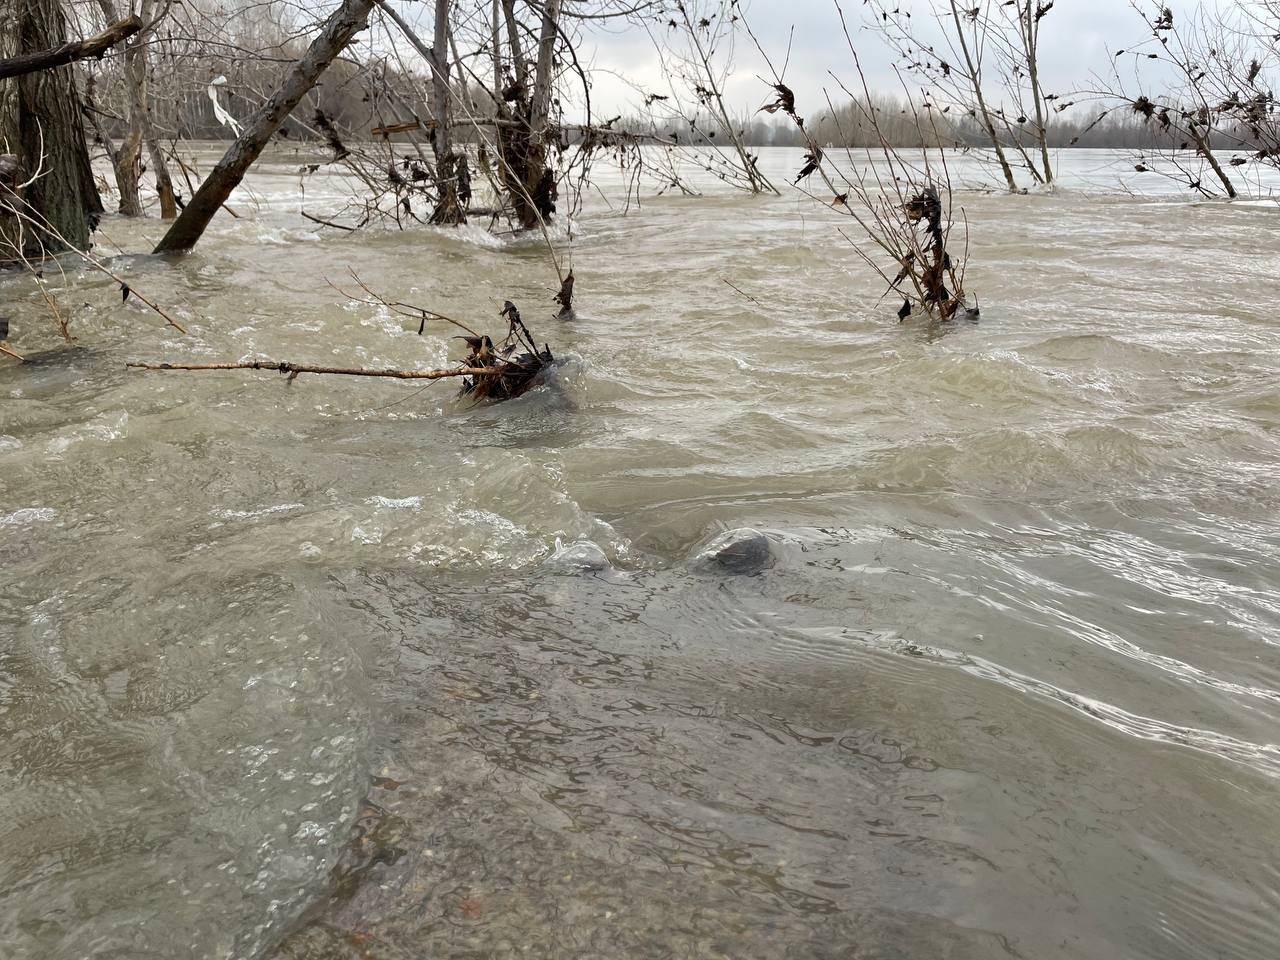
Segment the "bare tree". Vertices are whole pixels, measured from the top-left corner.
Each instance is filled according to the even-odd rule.
[[[1176,78],[1163,93],[1143,100],[1141,95],[1128,99],[1131,107],[1164,132],[1191,146],[1229,198],[1247,188],[1250,165],[1280,167],[1280,117],[1277,113],[1276,87],[1280,77],[1280,3],[1275,0],[1239,0],[1231,5],[1206,4],[1180,16],[1161,4],[1134,5],[1150,35],[1137,49],[1138,64],[1156,61]]]
[[[451,85],[450,49],[455,43],[450,22],[453,0],[435,0],[433,43],[428,47],[410,24],[391,6],[379,0],[379,6],[427,63],[431,74],[431,101],[430,142],[435,153],[434,180],[436,195],[431,223],[466,223],[466,206],[470,199],[469,170],[466,156],[454,150],[454,117],[453,100],[456,94]],[[416,119],[412,124],[405,123],[404,133],[422,126]]]
[[[304,56],[292,67],[279,88],[244,125],[244,130],[204,181],[183,211],[156,247],[154,253],[186,252],[195,245],[217,211],[240,182],[269,140],[329,65],[346,47],[357,33],[366,26],[375,0],[343,0],[342,4],[326,21]]]
[[[1006,186],[1011,192],[1019,189],[1015,167],[1026,171],[1034,183],[1049,186],[1055,181],[1049,149],[1049,118],[1060,105],[1058,95],[1045,92],[1040,81],[1039,57],[1042,23],[1056,5],[1050,0],[928,0],[933,28],[913,17],[911,11],[886,0],[868,0],[871,26],[880,32],[898,56],[898,66],[903,75],[917,77],[930,103],[942,113],[973,120],[992,152]],[[945,47],[932,42],[931,29],[940,37]]]
[[[95,112],[91,110],[89,115],[111,159],[119,197],[119,212],[126,216],[142,216],[143,212],[139,189],[142,169],[142,153],[145,146],[155,180],[163,219],[173,219],[176,215],[175,193],[165,157],[161,148],[152,118],[148,92],[150,40],[168,13],[172,0],[162,0],[158,11],[155,0],[142,0],[138,16],[142,28],[126,45],[123,59],[122,82],[127,103],[127,129],[118,146],[113,147]],[[115,0],[98,0],[99,7],[108,21],[118,20],[119,14]]]
[[[863,245],[840,230],[856,254],[886,283],[885,295],[903,298],[897,313],[900,321],[918,312],[932,320],[946,322],[962,311],[976,317],[978,308],[967,308],[964,286],[966,260],[951,253],[953,225],[951,184],[945,152],[921,147],[919,162],[911,159],[888,140],[875,109],[868,109],[859,120],[880,137],[869,161],[846,148],[844,164],[835,163],[814,136],[799,109],[795,96],[753,32],[752,38],[772,73],[773,100],[763,109],[789,117],[806,140],[807,152],[795,183],[814,200],[856,224],[859,234],[876,249],[868,253]],[[853,105],[875,105],[858,54],[850,36],[840,0],[833,0],[858,78],[858,96],[841,82],[840,89]],[[930,138],[922,131],[919,139],[926,144]],[[815,177],[822,186],[810,186]],[[912,111],[917,118],[929,115]]]
[[[1092,94],[1131,110],[1162,137],[1167,145],[1158,164],[1141,153],[1134,167],[1139,173],[1164,173],[1204,196],[1212,196],[1220,189],[1229,199],[1238,196],[1237,185],[1218,154],[1217,142],[1227,137],[1236,110],[1243,116],[1268,105],[1265,97],[1247,104],[1240,99],[1239,88],[1224,96],[1224,89],[1233,84],[1236,67],[1223,61],[1223,55],[1209,39],[1214,21],[1199,7],[1185,21],[1162,3],[1134,0],[1130,3],[1147,33],[1134,44],[1116,52],[1111,77],[1100,81]],[[1132,80],[1122,76],[1118,65],[1133,62]],[[1266,118],[1264,108],[1255,125],[1261,134]],[[1146,79],[1143,68],[1156,68],[1154,82]]]
[[[734,68],[734,45],[740,19],[737,0],[674,0],[665,22],[665,32],[650,35],[660,53],[669,83],[669,93],[645,96],[645,105],[652,118],[655,129],[666,129],[671,140],[684,140],[702,166],[723,181],[755,194],[779,192],[758,167],[757,157],[748,150],[744,136],[745,119],[733,117],[724,100],[725,85]]]

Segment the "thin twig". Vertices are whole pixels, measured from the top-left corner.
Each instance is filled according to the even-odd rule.
[[[371,305],[381,305],[400,315],[423,321],[428,320],[440,320],[451,324],[465,331],[473,337],[480,337],[479,333],[462,322],[439,313],[411,304],[398,301],[390,301],[374,291],[357,275],[353,269],[348,268],[348,272],[360,288],[368,295],[368,299],[354,296],[331,281],[325,280],[334,290],[351,300]]]
[[[762,305],[758,299],[746,293],[726,278],[721,278],[723,282],[736,292],[748,300],[758,305]]]

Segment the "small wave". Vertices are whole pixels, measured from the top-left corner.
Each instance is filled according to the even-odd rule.
[[[37,522],[51,522],[58,516],[56,509],[45,507],[20,508],[7,515],[0,515],[0,526],[24,526]]]
[[[210,511],[211,515],[223,520],[238,520],[255,519],[274,514],[283,513],[299,509],[303,509],[305,505],[301,503],[288,503],[249,510],[215,509]]]
[[[884,653],[909,656],[958,669],[973,676],[992,681],[1020,692],[1062,704],[1077,712],[1124,734],[1141,739],[1188,748],[1254,769],[1272,778],[1280,779],[1280,743],[1258,744],[1206,729],[1174,724],[1131,712],[1106,702],[1015,671],[989,660],[966,653],[907,642],[891,634],[860,632],[839,628],[835,631],[817,631],[810,636],[823,636],[828,645],[833,638],[851,641]]]
[[[117,414],[102,414],[82,426],[74,428],[51,439],[45,447],[49,456],[58,457],[76,444],[84,440],[94,439],[109,442],[120,438],[126,435],[129,421],[129,416],[127,412],[122,411]]]
[[[364,501],[368,504],[390,509],[417,509],[421,507],[423,500],[422,496],[412,496],[400,499],[392,499],[376,495]]]

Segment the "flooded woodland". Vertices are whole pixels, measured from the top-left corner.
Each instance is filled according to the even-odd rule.
[[[1167,86],[1077,83],[1071,95],[1033,82],[1037,35],[1072,5],[916,3],[914,24],[881,4],[820,3],[810,15],[850,39],[826,98],[788,79],[805,53],[762,25],[773,4],[574,2],[341,3],[279,12],[273,46],[226,33],[237,9],[0,0],[0,13],[26,25],[0,56],[0,576],[0,957],[15,960],[400,960],[405,957],[1270,960],[1280,940],[1280,169],[1275,3],[1135,7],[1133,49],[1165,60]],[[656,38],[670,84],[609,115],[582,107],[596,25]],[[907,56],[896,101],[873,90],[872,48]],[[104,53],[23,64],[123,21]],[[750,62],[751,103],[728,102],[729,41]],[[920,23],[939,45],[921,58]]]

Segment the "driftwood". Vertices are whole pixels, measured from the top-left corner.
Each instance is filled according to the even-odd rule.
[[[334,228],[349,232],[355,232],[358,228],[342,224],[313,215],[304,210],[298,211],[302,217],[317,224]]]
[[[357,32],[364,28],[375,0],[343,0],[342,4],[328,19],[306,53],[290,70],[281,85],[254,115],[245,122],[244,130],[204,181],[154,250],[156,254],[185,252],[194,247],[217,211],[241,181],[272,136],[330,64],[347,46]]]
[[[136,14],[113,24],[99,34],[85,40],[67,42],[57,48],[0,60],[0,80],[58,67],[83,59],[102,55],[110,48],[142,30],[142,21]]]
[[[418,334],[423,335],[427,321],[445,322],[465,332],[459,338],[466,343],[470,351],[461,364],[463,368],[482,371],[477,374],[467,374],[459,393],[477,400],[499,401],[518,397],[537,384],[539,375],[555,360],[548,345],[539,348],[512,301],[505,301],[499,315],[508,321],[508,329],[504,338],[495,345],[492,339],[458,320],[413,304],[390,300],[373,290],[352,270],[351,277],[364,293],[364,297],[353,295],[332,284],[339,293],[359,302],[381,306],[401,316],[419,320]]]
[[[501,316],[508,321],[508,334],[496,346],[489,336],[477,333],[461,322],[419,307],[388,300],[372,291],[353,272],[353,278],[370,298],[351,297],[362,302],[380,304],[404,316],[421,317],[420,335],[428,319],[446,321],[468,332],[460,338],[469,346],[469,354],[456,367],[416,370],[384,368],[339,367],[263,359],[206,363],[159,362],[134,361],[126,364],[128,368],[164,371],[259,370],[286,373],[290,383],[302,373],[430,381],[462,377],[459,395],[481,401],[502,401],[520,396],[536,384],[540,375],[554,360],[548,345],[538,348],[514,304],[505,301]]]
[[[507,336],[496,347],[488,336],[463,337],[472,351],[463,364],[488,367],[493,372],[483,375],[471,376],[463,382],[460,395],[480,400],[502,401],[520,396],[536,384],[539,376],[555,359],[546,343],[539,349],[512,301],[505,301],[501,314],[509,323]]]
[[[370,133],[371,136],[386,138],[390,135],[420,129],[422,125],[420,120],[414,119],[415,120],[382,126],[378,126],[371,128]],[[434,123],[428,122],[428,128],[434,127]]]
[[[178,370],[189,371],[246,369],[275,371],[289,374],[290,381],[302,373],[387,378],[409,380],[435,380],[456,377],[477,377],[502,375],[503,371],[494,367],[464,367],[421,370],[403,370],[383,368],[367,368],[335,367],[270,360],[224,362],[214,363],[128,362],[125,367],[152,370]]]

